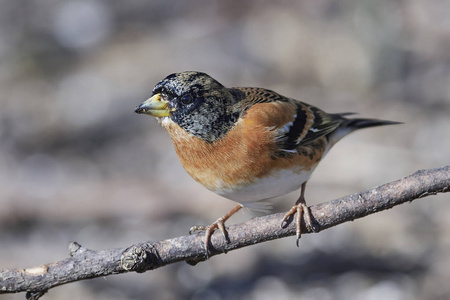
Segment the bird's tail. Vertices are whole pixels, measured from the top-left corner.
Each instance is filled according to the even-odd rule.
[[[329,138],[332,144],[336,143],[338,141],[342,138],[350,133],[359,129],[374,127],[387,125],[391,125],[404,124],[401,122],[391,121],[375,119],[353,118],[352,119],[344,117],[349,115],[353,115],[355,113],[342,113],[338,114],[333,114],[332,116],[337,119],[341,119],[342,121],[337,130],[329,136]]]

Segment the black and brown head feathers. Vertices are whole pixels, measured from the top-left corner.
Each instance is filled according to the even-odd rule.
[[[239,117],[240,111],[233,111],[232,107],[236,103],[235,96],[229,90],[205,73],[191,71],[179,73],[171,74],[158,83],[153,90],[153,94],[161,94],[163,101],[167,102],[171,113],[167,118],[174,122],[189,133],[208,142],[213,142],[219,139],[231,129]]]

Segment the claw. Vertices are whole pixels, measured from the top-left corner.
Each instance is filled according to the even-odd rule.
[[[287,221],[293,217],[295,217],[296,235],[296,242],[297,248],[299,245],[299,241],[301,237],[301,217],[303,216],[307,230],[311,232],[315,232],[316,231],[312,221],[309,209],[306,204],[305,197],[304,199],[304,194],[306,183],[302,184],[301,194],[299,198],[293,207],[287,212],[283,218],[281,225],[282,228],[286,227],[289,222]]]
[[[219,229],[221,232],[224,238],[228,243],[229,241],[228,234],[225,227],[225,223],[229,218],[243,207],[242,205],[238,205],[225,215],[221,217],[211,224],[212,225],[206,226],[195,226],[191,227],[189,233],[192,234],[195,232],[200,231],[205,231],[205,241],[204,239],[206,258],[208,259],[210,256],[210,250],[209,248],[211,236],[213,233],[215,229]]]

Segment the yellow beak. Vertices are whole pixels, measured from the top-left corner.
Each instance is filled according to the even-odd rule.
[[[159,93],[154,95],[140,105],[135,108],[135,112],[139,114],[147,114],[156,117],[165,117],[170,116],[171,111],[167,102],[163,101],[161,98],[161,93],[160,95]]]

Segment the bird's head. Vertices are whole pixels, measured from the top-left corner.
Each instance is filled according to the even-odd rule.
[[[192,71],[175,73],[168,76],[158,83],[153,90],[152,96],[136,108],[135,112],[141,114],[146,114],[156,117],[162,122],[174,122],[189,133],[208,142],[212,142],[221,138],[227,131],[231,129],[239,117],[240,112],[236,105],[237,100],[230,89],[226,88],[210,76],[204,73]]]

